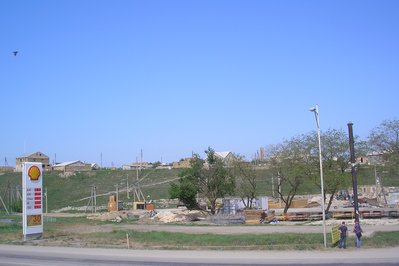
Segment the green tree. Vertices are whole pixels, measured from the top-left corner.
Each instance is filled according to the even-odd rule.
[[[381,166],[383,166],[384,170],[380,169],[380,175],[385,171],[387,176],[399,176],[399,120],[394,119],[392,120],[386,120],[382,122],[378,127],[373,128],[368,138],[368,142],[370,147],[370,151],[379,153],[382,155],[383,159]]]
[[[349,166],[350,157],[349,144],[349,139],[347,135],[343,130],[330,129],[321,133],[322,154],[323,174],[325,202],[327,203],[326,212],[328,212],[330,208],[335,195],[338,191],[338,190],[347,188],[350,184],[351,180],[350,174],[346,171]],[[305,137],[307,144],[306,144],[309,155],[309,159],[308,161],[310,169],[309,174],[313,179],[319,190],[321,189],[319,151],[317,135],[317,131],[309,134]],[[358,155],[365,155],[365,141],[358,141],[358,137],[355,137],[355,149]],[[326,198],[328,194],[329,196],[328,201]]]
[[[156,168],[162,165],[163,164],[159,161],[155,162],[152,164],[153,169],[154,168]]]
[[[393,119],[395,120],[387,120],[383,121],[380,125],[372,129],[368,139],[369,140],[370,148],[377,152],[385,152],[388,157],[393,153],[399,153],[399,120]]]
[[[210,147],[205,152],[207,156],[206,160],[201,159],[198,155],[194,155],[190,162],[190,167],[181,173],[181,177],[178,184],[173,184],[170,191],[170,195],[177,196],[184,204],[191,203],[187,206],[193,206],[192,202],[195,197],[193,195],[198,193],[207,199],[210,205],[212,215],[216,212],[216,200],[234,192],[234,179],[226,168],[222,159],[216,156],[214,150]],[[186,194],[185,191],[188,188],[191,192]]]
[[[171,199],[178,198],[189,210],[198,209],[198,204],[196,198],[196,197],[198,190],[198,189],[193,181],[192,183],[189,179],[184,178],[180,178],[178,184],[172,182],[169,192]]]
[[[250,209],[253,208],[252,204],[257,195],[256,191],[257,185],[256,178],[257,180],[257,173],[254,165],[249,163],[245,161],[244,157],[239,155],[235,155],[236,159],[233,163],[233,167],[231,168],[231,172],[235,179],[236,183],[236,187],[235,191],[241,199],[245,207]]]
[[[283,212],[285,214],[287,213],[298,190],[312,171],[309,162],[309,153],[307,143],[304,135],[301,135],[274,147],[271,153],[270,161],[270,165],[274,175],[278,177],[278,191],[279,197],[285,204]]]
[[[327,203],[326,212],[328,213],[335,195],[340,189],[345,189],[350,183],[351,178],[349,173],[345,171],[348,167],[348,164],[350,159],[349,142],[347,134],[342,130],[330,129],[321,134],[323,167],[324,193],[325,197],[329,196]],[[317,175],[314,180],[320,189],[320,172],[318,167]],[[314,158],[318,157],[318,155],[316,156],[316,151],[313,152]],[[314,142],[316,142],[316,136],[314,136]],[[318,153],[318,147],[317,152]]]

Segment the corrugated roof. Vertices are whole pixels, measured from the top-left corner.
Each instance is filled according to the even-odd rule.
[[[74,161],[66,162],[54,165],[54,167],[58,167],[67,166],[81,161],[78,160],[76,161]]]

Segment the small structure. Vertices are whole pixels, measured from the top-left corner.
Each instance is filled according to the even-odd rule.
[[[228,151],[224,151],[226,152],[215,152],[215,155],[219,158],[221,158],[227,167],[229,167],[233,165],[233,164],[237,159],[232,152]]]
[[[53,166],[53,170],[58,171],[68,172],[85,171],[90,171],[92,168],[91,164],[89,164],[79,161],[72,161],[70,162],[66,162],[54,165]]]
[[[396,192],[389,192],[387,196],[387,201],[388,205],[395,206],[395,207],[399,207],[399,191],[394,191]]]
[[[51,170],[51,167],[49,163],[49,157],[43,153],[41,152],[34,152],[36,153],[26,154],[16,158],[16,164],[15,171],[18,172],[22,172],[22,165],[26,162],[38,162],[42,163],[42,169],[45,171]]]
[[[107,206],[107,210],[110,212],[114,211],[118,211],[118,206],[116,202],[116,198],[115,195],[111,195],[110,197],[109,195],[109,200]]]
[[[245,209],[245,205],[242,199],[241,198],[227,197],[229,198],[224,198],[222,201],[223,208],[222,210],[224,214],[235,214]],[[260,196],[255,199],[252,200],[252,204],[251,205],[254,209],[266,211],[269,209],[268,197],[266,196]],[[245,199],[246,203],[249,199]]]
[[[190,162],[192,158],[184,158],[177,162],[173,162],[172,167],[172,168],[176,169],[185,168],[190,168],[191,166]]]
[[[122,169],[125,170],[129,170],[142,169],[146,169],[151,168],[154,166],[150,163],[146,162],[137,162],[139,163],[134,163],[122,165]]]
[[[97,163],[92,163],[91,166],[92,171],[93,170],[97,170],[101,168]]]
[[[14,170],[14,167],[8,166],[0,166],[0,173],[9,173],[14,172],[15,168]]]
[[[155,207],[154,203],[150,202],[142,201],[138,202],[140,201],[137,201],[133,202],[133,210],[143,210],[152,211],[156,208]]]
[[[384,161],[384,156],[386,152],[372,152],[367,154],[367,163],[371,165],[379,165],[383,163]]]

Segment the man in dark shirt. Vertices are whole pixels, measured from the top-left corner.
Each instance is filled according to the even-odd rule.
[[[356,234],[356,239],[355,244],[357,248],[360,248],[361,244],[361,238],[363,230],[362,229],[360,226],[360,223],[357,221],[356,220],[353,232]]]
[[[348,229],[346,225],[345,226],[345,222],[341,222],[343,223],[339,226],[338,230],[340,231],[340,237],[341,237],[340,239],[339,248],[342,248],[342,246],[345,250],[346,248],[346,243],[347,231]]]

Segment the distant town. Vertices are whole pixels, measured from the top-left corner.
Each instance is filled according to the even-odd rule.
[[[46,171],[77,172],[78,171],[88,171],[102,169],[118,169],[115,167],[103,167],[95,163],[90,163],[79,160],[64,162],[58,162],[50,163],[50,157],[44,153],[40,151],[33,153],[22,155],[15,159],[15,167],[10,166],[6,165],[0,167],[0,173],[11,172],[22,172],[22,167],[25,162],[38,162],[42,163],[43,170]],[[185,158],[178,161],[167,164],[158,162],[142,162],[144,161],[130,163],[122,165],[119,169],[126,170],[143,169],[154,168],[163,169],[182,168],[186,168],[190,167],[190,158]],[[215,154],[219,157],[223,159],[227,163],[235,158],[233,152],[216,152]],[[264,158],[264,153],[262,148],[261,153],[262,158]]]
[[[87,171],[103,169],[120,169],[124,170],[147,169],[151,168],[164,169],[169,169],[190,168],[190,158],[184,158],[178,161],[170,163],[152,162],[145,162],[141,161],[124,164],[119,168],[111,166],[112,167],[104,167],[96,163],[91,163],[79,160],[63,162],[56,162],[50,163],[50,157],[41,151],[23,155],[21,155],[15,159],[15,167],[6,165],[0,167],[0,173],[13,172],[22,172],[22,167],[25,162],[38,162],[42,163],[43,171],[75,172],[80,171]],[[357,163],[362,164],[377,164],[382,161],[382,154],[376,153],[371,153],[366,156],[357,158]],[[235,153],[228,151],[223,152],[215,152],[215,155],[222,159],[227,166],[237,159]],[[265,158],[265,150],[262,146],[255,156],[255,164],[258,166],[264,166],[266,161]]]

